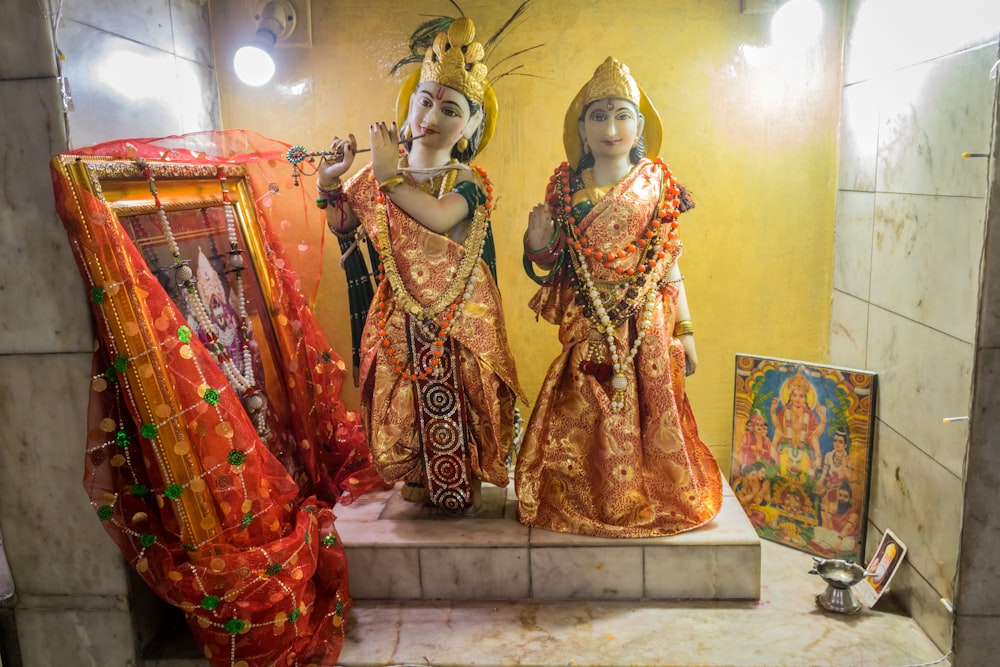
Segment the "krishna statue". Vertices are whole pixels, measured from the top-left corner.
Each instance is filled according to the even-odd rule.
[[[482,482],[506,487],[509,477],[505,461],[513,442],[515,400],[523,397],[508,344],[498,288],[490,220],[494,189],[484,170],[469,163],[492,139],[497,115],[497,103],[472,20],[461,16],[437,34],[418,68],[403,83],[397,99],[397,122],[370,125],[372,160],[345,183],[341,180],[354,161],[356,146],[353,136],[335,139],[318,172],[319,206],[325,208],[328,226],[341,242],[355,317],[368,310],[359,346],[361,412],[374,464],[386,482],[403,481],[403,498],[456,512],[477,506]],[[357,290],[371,289],[365,275],[358,243],[366,243],[377,273],[373,298],[357,297]]]

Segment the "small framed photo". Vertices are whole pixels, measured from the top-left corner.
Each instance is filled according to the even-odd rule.
[[[887,589],[890,582],[905,557],[906,547],[892,531],[887,529],[880,543],[871,560],[866,567],[866,576],[855,586],[854,591],[860,601],[868,607],[872,607]]]

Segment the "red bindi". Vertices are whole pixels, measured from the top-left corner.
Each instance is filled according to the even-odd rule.
[[[437,90],[436,95],[436,99],[440,101],[443,97],[444,91],[444,87],[439,87]]]

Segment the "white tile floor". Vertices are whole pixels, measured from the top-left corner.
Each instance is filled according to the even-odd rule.
[[[825,589],[821,579],[808,573],[813,563],[811,555],[775,543],[760,541],[760,600],[652,601],[621,600],[527,601],[489,601],[361,600],[351,609],[347,641],[340,658],[342,667],[371,667],[393,665],[446,667],[461,665],[494,666],[580,667],[601,665],[664,666],[857,667],[862,666],[895,667],[951,663],[910,617],[886,596],[873,608],[854,615],[835,614],[818,608],[814,598]],[[147,667],[207,667],[207,661],[194,658],[146,660]],[[184,655],[199,655],[192,643]]]

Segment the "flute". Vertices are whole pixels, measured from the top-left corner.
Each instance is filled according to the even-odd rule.
[[[310,157],[320,157],[325,160],[328,157],[333,157],[335,162],[343,159],[344,155],[342,151],[306,151],[301,145],[297,145],[290,148],[286,154],[286,158],[291,164],[296,165]],[[422,139],[425,135],[419,135],[406,139],[402,139],[397,142],[398,145]],[[359,148],[353,150],[354,155],[365,152],[369,152],[373,149],[369,148]]]

